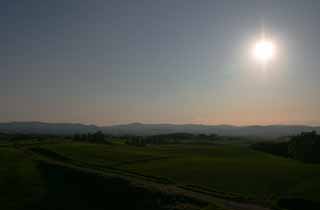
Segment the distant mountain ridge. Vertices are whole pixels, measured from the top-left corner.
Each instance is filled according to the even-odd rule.
[[[7,123],[0,123],[0,132],[5,133],[14,133],[35,134],[63,134],[84,133],[93,132],[100,129],[98,127],[94,125],[87,125],[76,123],[57,123],[35,122],[9,122]]]
[[[14,133],[37,134],[49,134],[68,135],[78,133],[86,133],[99,131],[99,130],[112,135],[151,135],[175,133],[190,133],[197,134],[201,133],[206,134],[213,134],[232,136],[250,136],[274,138],[283,136],[294,135],[302,132],[306,132],[315,130],[316,132],[320,133],[320,127],[301,125],[273,125],[261,126],[257,125],[253,126],[244,126],[222,125],[211,125],[189,124],[149,124],[135,123],[118,125],[106,126],[87,125],[76,123],[57,123],[35,122],[9,122],[7,123],[0,123],[0,133]]]

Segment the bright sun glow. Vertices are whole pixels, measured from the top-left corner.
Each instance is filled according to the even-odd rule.
[[[275,46],[272,41],[267,40],[263,39],[264,40],[257,41],[254,46],[253,50],[253,54],[256,60],[264,64],[265,64],[269,62],[274,58],[275,50]]]

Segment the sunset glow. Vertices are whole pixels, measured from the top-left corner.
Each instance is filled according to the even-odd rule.
[[[254,57],[257,61],[262,63],[265,64],[269,62],[274,58],[275,52],[275,46],[273,42],[269,40],[263,39],[256,42],[253,49],[253,55]]]

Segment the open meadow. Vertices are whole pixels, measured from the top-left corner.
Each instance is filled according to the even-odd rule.
[[[132,146],[117,143],[109,145],[94,144],[69,142],[69,143],[48,144],[35,147],[30,149],[41,155],[89,168],[97,169],[103,171],[112,171],[117,174],[127,176],[132,176],[137,178],[175,185],[185,189],[213,194],[214,196],[258,203],[269,205],[274,205],[280,199],[289,197],[310,200],[320,202],[320,183],[318,180],[320,173],[320,166],[316,164],[306,164],[298,161],[275,156],[257,151],[252,150],[247,147],[230,145],[198,144],[154,145],[142,147]]]

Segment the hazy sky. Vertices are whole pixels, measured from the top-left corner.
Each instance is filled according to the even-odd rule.
[[[0,121],[35,121],[92,123],[102,125],[134,122],[157,123],[191,123],[214,124],[320,124],[320,0],[229,0],[116,0],[112,1],[76,0],[19,0],[7,0],[0,3],[0,56]],[[263,25],[267,35],[273,39],[277,49],[275,58],[264,71],[250,54],[251,47],[260,34]]]

